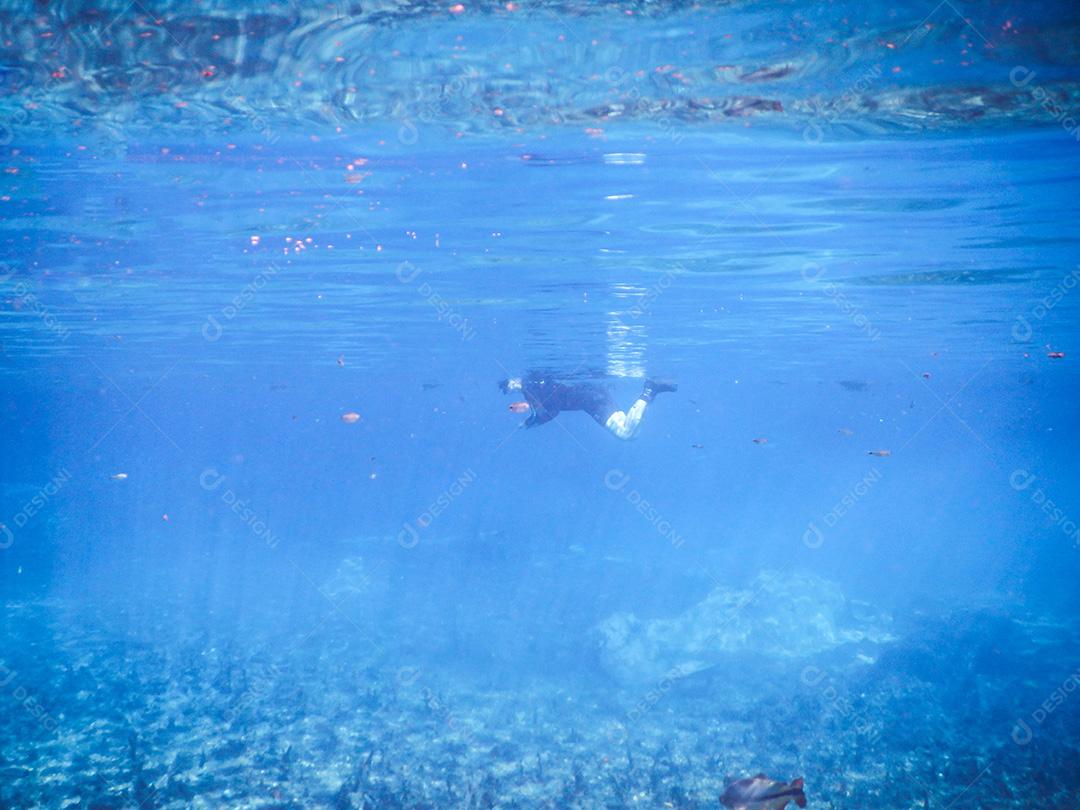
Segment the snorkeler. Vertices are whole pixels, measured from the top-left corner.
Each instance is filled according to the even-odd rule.
[[[591,383],[565,384],[538,376],[531,375],[524,378],[511,378],[500,382],[499,386],[503,393],[521,391],[525,401],[511,403],[510,410],[515,413],[530,413],[523,426],[529,428],[543,424],[553,419],[562,411],[583,411],[621,440],[636,437],[647,406],[660,393],[677,391],[677,386],[673,381],[654,379],[646,380],[641,395],[627,411],[619,410],[605,387]]]

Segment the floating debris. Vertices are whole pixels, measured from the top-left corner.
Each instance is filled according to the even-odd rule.
[[[841,380],[837,383],[847,390],[855,392],[863,392],[869,389],[869,385],[867,382],[859,380]]]
[[[121,472],[110,475],[110,480],[119,481],[125,480],[128,478],[128,474],[124,472]]]
[[[881,457],[886,457],[891,456],[891,450],[885,449],[875,449],[867,451],[869,455]]]
[[[759,437],[752,440],[754,444],[763,445],[768,443],[768,439],[764,437]]]
[[[1053,359],[1064,359],[1065,353],[1061,351],[1052,351],[1047,353],[1047,357]]]
[[[358,413],[350,411],[342,414],[341,417],[341,421],[347,424],[354,424],[360,421],[361,417]]]

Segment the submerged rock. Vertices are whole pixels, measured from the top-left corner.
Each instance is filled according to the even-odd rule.
[[[762,571],[746,589],[716,588],[697,604],[674,618],[641,620],[632,613],[616,613],[598,624],[594,631],[600,659],[610,674],[624,682],[639,682],[666,678],[681,679],[719,665],[740,666],[740,660],[753,667],[765,662],[788,663],[826,653],[844,645],[867,643],[876,644],[891,641],[889,616],[863,603],[848,600],[836,584],[812,575]]]
[[[385,591],[386,584],[384,574],[359,555],[343,558],[333,575],[326,580],[320,588],[321,593],[336,604],[352,600],[358,597],[364,600],[378,599]]]

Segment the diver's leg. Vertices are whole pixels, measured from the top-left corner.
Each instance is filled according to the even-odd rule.
[[[634,438],[638,431],[648,403],[644,398],[640,398],[626,411],[617,410],[610,414],[604,422],[604,426],[614,435],[621,439],[628,440]]]
[[[611,412],[603,422],[606,428],[614,435],[621,439],[631,439],[635,437],[640,427],[647,405],[660,393],[677,391],[677,385],[673,381],[667,380],[650,379],[645,382],[641,396],[626,412],[620,411]]]

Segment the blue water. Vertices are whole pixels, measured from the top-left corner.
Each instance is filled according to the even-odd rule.
[[[1080,502],[1077,357],[1080,347],[1077,13],[1063,4],[766,5],[418,4],[144,8],[141,3],[0,11],[2,150],[0,257],[0,808],[716,808],[728,777],[804,778],[810,808],[1071,808],[1080,800]],[[629,410],[651,377],[678,381],[647,405],[637,438],[623,442],[581,411],[529,429],[497,383],[523,375],[608,388],[615,408]]]

